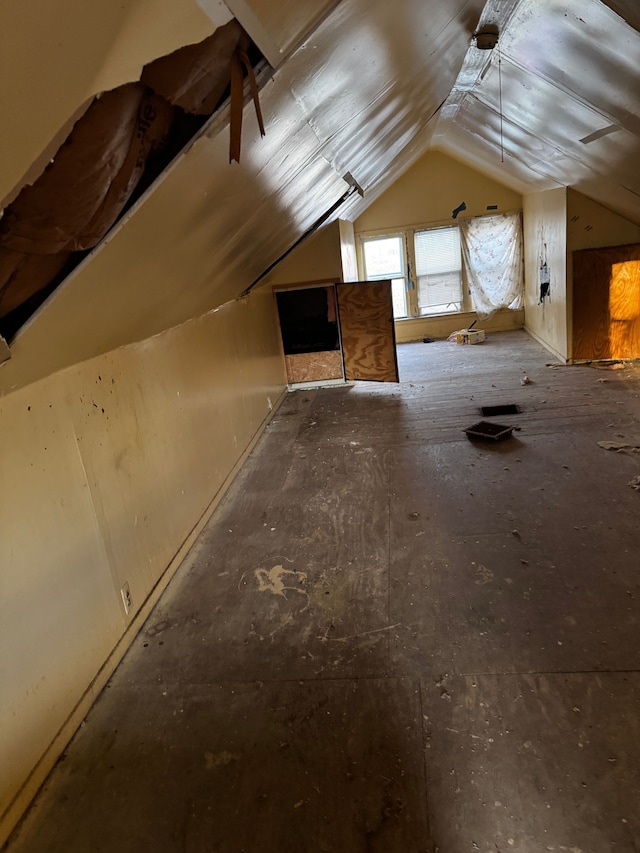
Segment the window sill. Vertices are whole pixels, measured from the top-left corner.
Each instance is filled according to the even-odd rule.
[[[421,340],[425,337],[432,337],[436,339],[445,339],[453,332],[467,327],[475,320],[478,326],[490,332],[512,330],[524,327],[524,309],[504,309],[497,312],[488,320],[480,321],[475,312],[459,312],[436,315],[424,315],[420,317],[409,317],[395,320],[396,340],[401,343]]]

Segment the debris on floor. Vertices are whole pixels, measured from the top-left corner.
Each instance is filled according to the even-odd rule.
[[[588,367],[601,370],[619,370],[625,368],[625,364],[619,360],[610,360],[608,361],[595,361],[571,362],[561,363],[563,362],[546,363],[545,366],[554,369],[568,367]]]
[[[610,441],[599,441],[597,445],[606,450],[610,450],[623,453],[630,455],[640,455],[640,446],[628,444],[629,443]]]
[[[469,328],[458,330],[452,333],[447,339],[450,342],[454,342],[458,344],[467,345],[477,344],[486,341],[486,335],[484,330],[477,330],[470,327]]]
[[[640,491],[640,476],[637,476],[628,482],[628,485],[632,488],[637,491]]]
[[[621,362],[617,361],[615,362],[592,362],[587,365],[589,367],[601,370],[619,370],[624,369],[625,365]]]
[[[525,386],[526,385],[532,384],[532,380],[526,375],[520,379],[520,381],[521,385]]]

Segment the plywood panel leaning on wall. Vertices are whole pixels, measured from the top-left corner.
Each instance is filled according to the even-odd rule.
[[[633,245],[576,251],[573,256],[574,282],[574,309],[573,314],[574,330],[573,359],[640,358],[640,244]]]
[[[337,285],[342,345],[346,379],[397,382],[398,376],[391,290],[391,281],[376,281]]]

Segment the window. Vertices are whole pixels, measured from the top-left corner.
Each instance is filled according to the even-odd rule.
[[[393,284],[393,306],[395,319],[408,319],[475,311],[479,318],[484,318],[499,310],[518,308],[522,297],[522,244],[521,211],[467,218],[452,224],[440,224],[430,228],[405,227],[393,233],[370,233],[358,235],[359,267],[366,280],[392,279]]]
[[[419,313],[424,314],[457,312],[462,309],[463,296],[462,279],[462,261],[459,228],[455,226],[415,232],[414,241]]]
[[[391,279],[392,283],[393,313],[395,318],[403,318],[407,316],[407,303],[404,243],[403,235],[392,235],[382,237],[365,239],[362,244],[363,250],[364,277],[369,280]]]

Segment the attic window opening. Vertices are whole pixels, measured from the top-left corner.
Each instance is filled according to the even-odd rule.
[[[448,227],[419,231],[414,234],[419,313],[423,315],[447,312],[458,312],[462,310],[463,302],[462,261],[460,234],[457,225]]]

